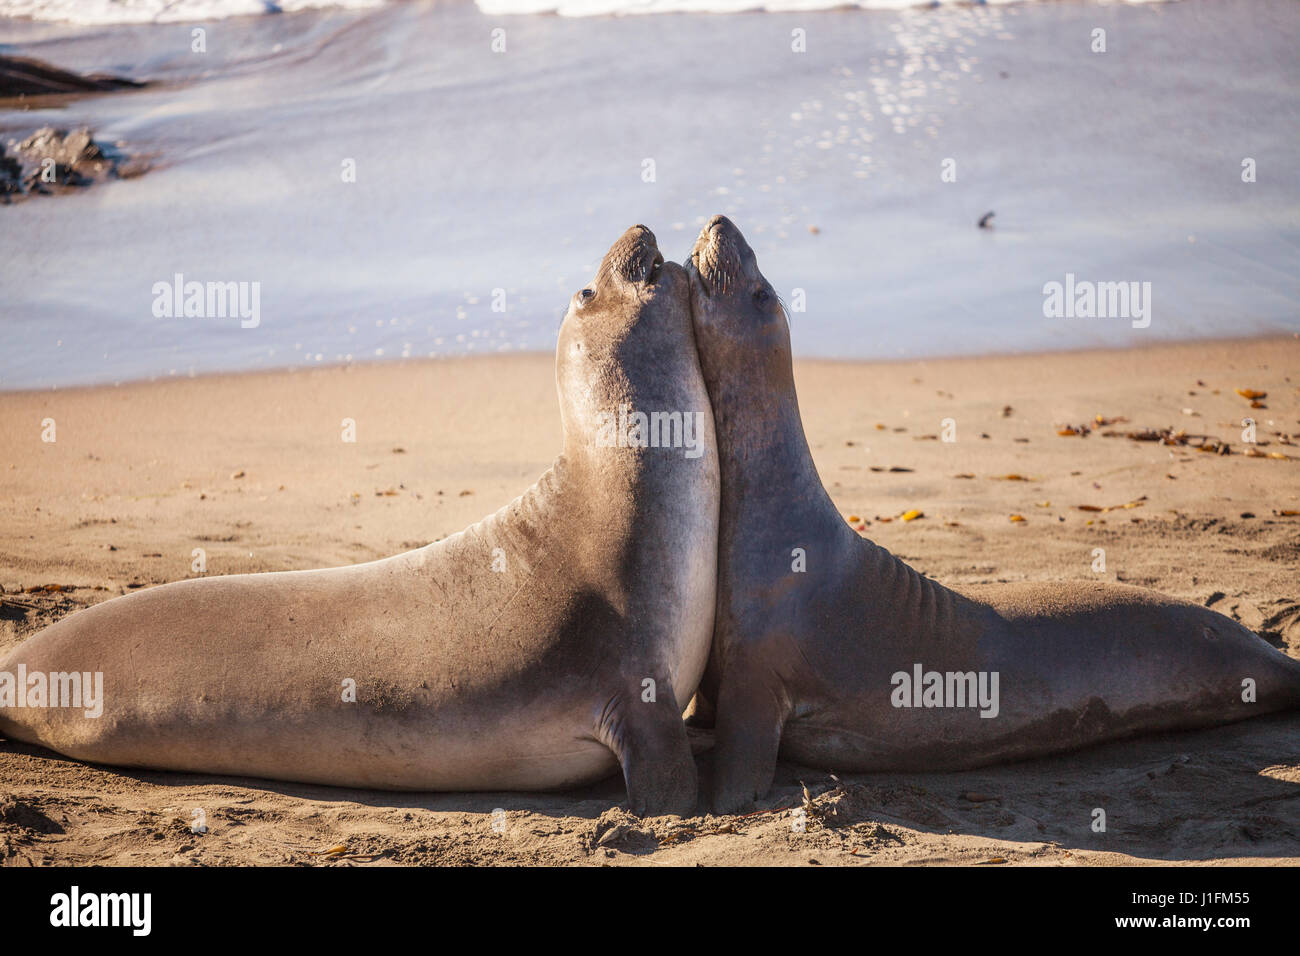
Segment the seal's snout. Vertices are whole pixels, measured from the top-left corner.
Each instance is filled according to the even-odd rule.
[[[729,242],[740,236],[739,231],[729,219],[722,215],[715,215],[705,224],[698,236],[693,251],[693,255]]]
[[[728,292],[739,274],[741,258],[740,251],[745,246],[743,237],[735,225],[724,215],[714,215],[701,231],[692,250],[690,261],[699,279],[705,296]]]
[[[705,226],[705,232],[722,233],[729,232],[735,235],[739,235],[739,231],[735,225],[724,215],[718,214],[713,216]]]
[[[640,283],[653,283],[658,276],[664,261],[652,231],[644,225],[636,225],[627,230],[611,247],[602,266],[602,270],[615,273],[627,282]]]

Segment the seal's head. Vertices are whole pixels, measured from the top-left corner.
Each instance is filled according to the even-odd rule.
[[[688,281],[685,270],[675,263],[665,262],[652,232],[642,224],[628,229],[605,254],[593,280],[573,295],[559,333],[557,352],[557,383],[561,399],[561,410],[567,435],[591,435],[601,414],[626,402],[636,407],[657,407],[667,400],[661,391],[682,374],[678,366],[685,361],[695,364]]]
[[[789,328],[781,301],[758,267],[755,255],[738,228],[726,216],[715,215],[699,234],[685,267],[690,279],[692,312],[702,368],[711,393],[717,383],[743,368],[760,375],[769,371],[781,375],[791,361]]]

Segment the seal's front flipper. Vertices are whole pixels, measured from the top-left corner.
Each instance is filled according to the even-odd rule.
[[[646,701],[642,697],[620,698],[609,705],[599,721],[598,736],[616,755],[623,770],[629,798],[629,810],[637,816],[654,816],[672,814],[686,816],[695,813],[698,796],[697,773],[690,742],[673,693],[665,681],[660,683],[656,701]]]
[[[715,814],[732,813],[748,806],[766,794],[773,781],[784,722],[792,711],[789,700],[775,676],[735,666],[724,672],[718,696],[715,730],[715,763],[712,807]]]

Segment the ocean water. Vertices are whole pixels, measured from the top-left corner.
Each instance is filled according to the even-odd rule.
[[[235,16],[270,15],[326,7],[359,8],[377,6],[386,0],[0,0],[0,17],[17,17],[84,24],[107,24],[165,22],[189,22],[220,19]],[[662,13],[729,13],[755,11],[804,11],[843,8],[876,9],[900,9],[912,6],[938,6],[943,0],[476,0],[480,11],[491,16],[552,13],[564,16],[632,15]],[[1013,3],[1027,0],[979,0],[983,3]],[[1163,0],[1124,0],[1124,2],[1159,2]],[[946,0],[950,3],[970,0]]]
[[[193,22],[241,16],[272,15],[324,7],[361,8],[377,6],[385,0],[0,0],[0,17],[56,21],[87,25]]]
[[[115,72],[155,82],[149,89],[0,114],[0,140],[46,125],[91,127],[99,139],[155,158],[146,176],[0,208],[0,388],[47,387],[240,369],[552,347],[566,305],[622,229],[641,221],[654,228],[666,256],[681,261],[708,216],[725,212],[745,230],[767,275],[789,304],[796,355],[867,358],[1133,345],[1162,340],[1300,330],[1300,65],[1300,6],[1289,0],[1188,0],[1167,4],[1046,3],[629,16],[536,15],[520,3],[402,2],[269,13],[241,0],[75,4],[108,11],[95,22],[57,21],[58,0],[0,0],[3,13],[27,3],[38,16],[0,18],[0,53],[34,56],[69,69]],[[156,291],[181,281],[257,283],[258,320],[158,316]],[[1045,286],[1069,282],[1139,282],[1146,317],[1045,316]],[[569,15],[601,11],[594,3],[546,7]],[[993,229],[975,226],[991,210]]]
[[[479,9],[490,15],[508,15],[550,13],[570,17],[672,13],[801,12],[838,9],[902,10],[910,7],[970,4],[972,0],[476,0]],[[1025,2],[1053,2],[1053,0],[977,0],[981,5],[997,5]],[[1167,0],[1117,0],[1130,3],[1163,2]]]

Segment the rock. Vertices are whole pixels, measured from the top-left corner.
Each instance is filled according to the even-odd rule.
[[[26,57],[0,56],[0,99],[14,97],[37,95],[90,93],[142,88],[147,83],[101,73],[84,75],[64,70],[39,60]]]
[[[70,191],[115,178],[128,178],[148,169],[145,162],[130,159],[115,147],[104,147],[95,142],[89,129],[83,127],[72,131],[43,127],[20,141],[11,140],[6,147],[0,147],[0,202],[6,203],[32,195],[47,195]]]

